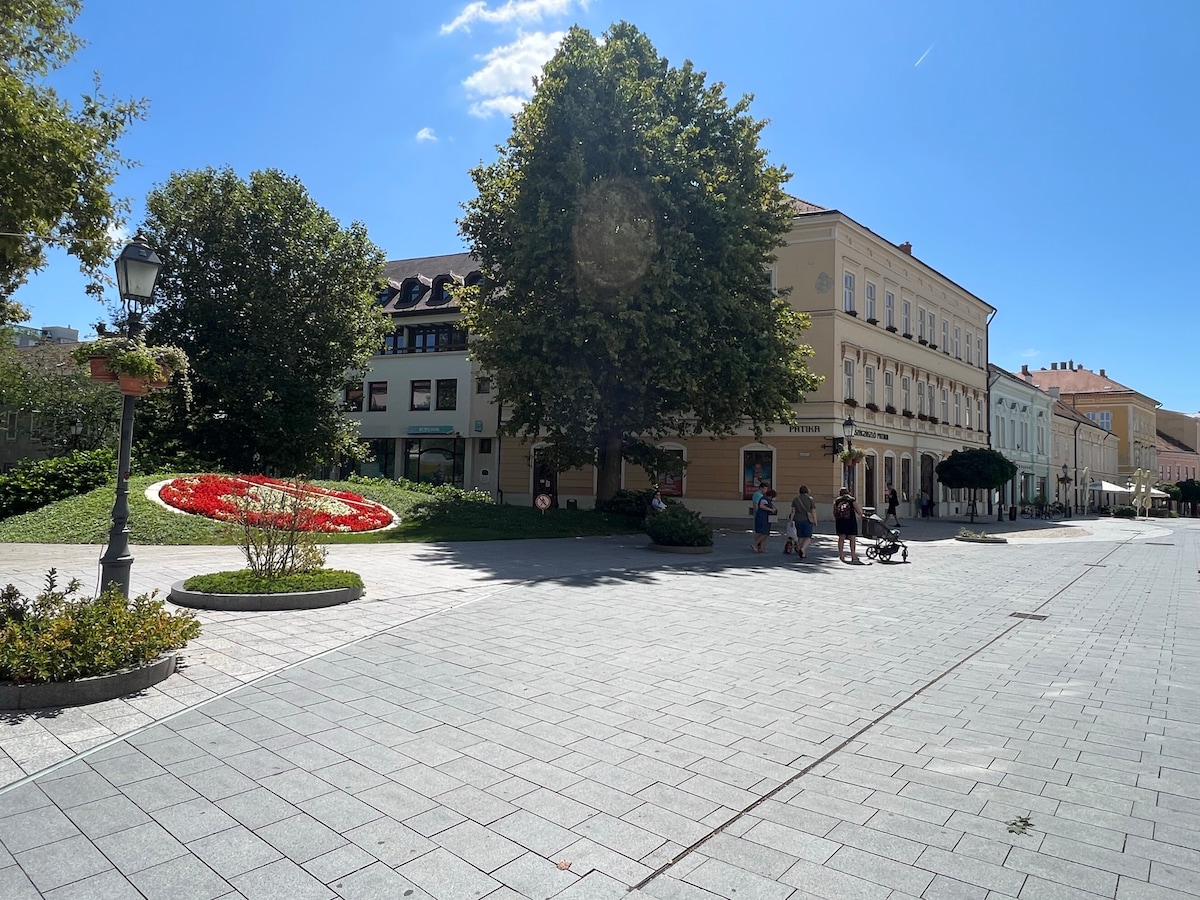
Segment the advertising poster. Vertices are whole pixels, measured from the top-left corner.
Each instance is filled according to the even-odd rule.
[[[763,483],[773,483],[772,460],[772,451],[743,451],[743,469],[744,473],[743,498],[748,500],[753,498],[753,494],[760,488]]]

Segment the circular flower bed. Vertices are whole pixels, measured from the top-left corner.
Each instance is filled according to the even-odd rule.
[[[173,479],[159,487],[159,497],[166,505],[185,512],[223,521],[240,521],[245,517],[252,526],[275,525],[288,528],[293,514],[289,509],[294,498],[300,498],[303,505],[302,530],[321,532],[364,532],[387,528],[396,522],[393,513],[381,505],[351,492],[329,490],[309,484],[300,484],[262,476],[233,476],[204,474]]]

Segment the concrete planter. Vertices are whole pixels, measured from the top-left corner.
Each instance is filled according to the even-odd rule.
[[[956,541],[972,543],[993,544],[1007,544],[1006,538],[989,536],[981,538],[979,537],[967,537],[955,536]]]
[[[164,680],[176,670],[176,656],[171,652],[144,666],[102,675],[69,681],[34,684],[0,683],[0,710],[25,710],[82,705],[100,702],[139,692]]]
[[[652,542],[647,545],[647,549],[659,552],[689,555],[709,554],[713,552],[713,546],[674,546],[657,544]]]
[[[191,608],[227,611],[270,611],[314,609],[343,604],[357,599],[365,593],[362,588],[355,587],[288,593],[254,594],[216,594],[185,590],[183,580],[172,584],[169,598],[174,604]]]

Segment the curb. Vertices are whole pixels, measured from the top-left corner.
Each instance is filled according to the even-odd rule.
[[[357,587],[340,588],[316,591],[263,594],[217,594],[185,590],[183,580],[173,583],[168,597],[174,604],[190,608],[223,611],[267,611],[308,610],[343,604],[357,599],[363,595],[365,589]]]
[[[956,536],[954,540],[962,542],[988,544],[1005,544],[1008,542],[1006,538],[996,537],[979,538],[973,537],[966,537]]]
[[[712,546],[678,546],[662,545],[651,542],[647,545],[647,549],[658,552],[691,555],[710,554],[714,551]]]
[[[176,667],[176,654],[169,653],[146,665],[111,673],[68,681],[33,684],[0,683],[0,711],[25,710],[82,705],[100,702],[139,692],[164,680],[174,672]]]

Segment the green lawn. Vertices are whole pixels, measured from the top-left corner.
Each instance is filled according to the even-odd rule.
[[[322,486],[355,492],[383,504],[401,516],[401,525],[388,531],[368,534],[335,534],[320,537],[332,543],[426,542],[569,537],[640,532],[623,517],[586,511],[551,510],[544,514],[532,508],[494,505],[432,496],[377,483],[316,482]],[[0,542],[103,544],[107,540],[115,489],[109,485],[0,522]],[[238,542],[232,527],[201,517],[170,512],[144,497],[146,486],[175,476],[162,474],[130,478],[130,542],[143,545],[232,544]]]

